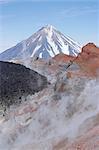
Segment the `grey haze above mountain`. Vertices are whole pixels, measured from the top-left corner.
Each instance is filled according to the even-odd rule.
[[[56,55],[60,53],[63,53],[68,55],[77,56],[78,53],[80,53],[81,49],[80,45],[75,41],[69,37],[64,35],[52,26],[50,25],[46,25],[48,26],[43,27],[35,33],[32,36],[25,40],[19,43],[15,46],[7,50],[0,54],[0,60],[7,61],[17,59],[25,59],[29,57],[37,57],[47,59]]]

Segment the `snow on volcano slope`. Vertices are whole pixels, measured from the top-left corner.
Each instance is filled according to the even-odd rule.
[[[79,44],[69,37],[64,35],[52,26],[50,25],[46,25],[48,26],[43,27],[35,33],[32,36],[25,40],[21,42],[15,46],[7,50],[0,54],[0,60],[4,60],[21,59],[25,59],[29,57],[37,57],[46,59],[54,56],[60,53],[63,53],[69,55],[77,56],[77,54],[81,52],[81,48]]]

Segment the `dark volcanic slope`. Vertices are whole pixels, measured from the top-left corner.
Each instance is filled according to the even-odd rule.
[[[0,102],[8,106],[15,103],[19,103],[20,102],[23,95],[33,94],[41,90],[47,86],[47,81],[46,77],[43,76],[34,71],[29,69],[22,65],[6,62],[4,62],[0,61]]]

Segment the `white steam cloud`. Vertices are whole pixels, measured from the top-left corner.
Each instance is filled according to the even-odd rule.
[[[80,127],[84,124],[86,120],[90,119],[99,114],[99,80],[91,80],[85,83],[85,85],[82,89],[79,84],[80,89],[79,94],[72,88],[77,88],[74,84],[75,80],[70,80],[66,86],[70,86],[70,92],[69,92],[59,93],[60,97],[58,100],[56,96],[52,87],[50,87],[38,93],[33,96],[28,96],[29,101],[27,102],[22,103],[20,107],[9,110],[12,111],[12,112],[6,120],[4,122],[1,118],[0,127],[0,150],[23,150],[21,149],[28,150],[52,150],[53,148],[54,143],[58,142],[60,139],[67,138],[68,140],[74,138],[83,133],[84,130],[80,131]],[[21,115],[17,115],[18,111],[19,111]],[[85,125],[85,128],[89,128],[88,126],[86,127]],[[25,111],[22,110],[24,109]]]

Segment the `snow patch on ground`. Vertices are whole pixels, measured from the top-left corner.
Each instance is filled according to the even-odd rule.
[[[32,54],[31,57],[33,57],[38,49],[42,46],[41,45],[37,45],[39,46],[35,46],[37,47],[34,49]]]

